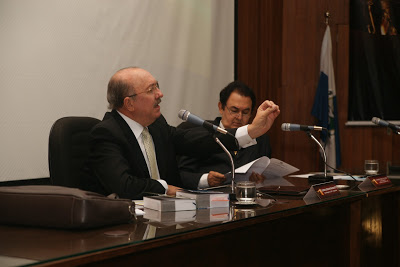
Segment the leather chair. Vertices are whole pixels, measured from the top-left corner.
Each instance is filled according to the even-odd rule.
[[[55,185],[80,188],[80,177],[83,166],[87,158],[89,151],[89,137],[91,129],[101,120],[90,117],[64,117],[57,120],[53,125],[50,131],[49,137],[48,158],[50,176],[52,184]]]

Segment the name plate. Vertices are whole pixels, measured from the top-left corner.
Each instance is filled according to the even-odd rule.
[[[322,199],[331,198],[329,197],[340,195],[340,191],[337,189],[336,185],[333,181],[328,183],[318,184],[314,185],[313,187],[319,198]]]
[[[303,199],[307,203],[314,203],[320,200],[322,200],[336,196],[338,196],[341,194],[336,185],[334,181],[323,183],[312,185],[309,190]]]
[[[369,176],[358,186],[360,190],[365,191],[369,191],[392,186],[392,183],[389,178],[385,175],[376,175],[372,176]]]

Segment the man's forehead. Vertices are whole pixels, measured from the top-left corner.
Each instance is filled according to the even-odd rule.
[[[233,105],[235,105],[235,101],[238,105],[237,101],[238,102],[248,102],[248,108],[252,108],[251,107],[252,102],[251,97],[242,95],[234,91],[230,94],[230,95],[227,101],[227,105],[229,101],[230,102],[234,102]]]

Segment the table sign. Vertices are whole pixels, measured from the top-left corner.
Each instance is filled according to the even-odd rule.
[[[358,186],[360,190],[364,191],[364,192],[368,191],[375,190],[392,186],[392,182],[388,179],[387,175],[375,175],[373,176],[367,176],[365,180]]]
[[[335,196],[339,196],[340,192],[336,186],[335,181],[331,181],[329,182],[312,185],[307,193],[304,197],[303,200],[308,204],[314,203],[317,201],[326,199]]]

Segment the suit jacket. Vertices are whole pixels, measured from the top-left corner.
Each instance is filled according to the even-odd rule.
[[[215,171],[224,174],[230,172],[232,169],[229,157],[224,152],[212,154],[211,156],[204,157],[201,155],[196,155],[195,157],[187,156],[182,156],[178,157],[178,162],[182,181],[184,188],[197,189],[199,181],[202,175],[211,171]],[[264,134],[256,139],[257,144],[249,147],[240,149],[237,153],[231,153],[234,160],[235,168],[242,166],[262,156],[271,157],[271,149],[268,135]],[[187,129],[194,127],[198,131],[203,131],[202,129],[192,124],[186,122],[179,125],[178,128]],[[215,125],[219,126],[221,118],[217,117],[214,121],[210,121]]]
[[[115,193],[122,198],[139,199],[147,192],[164,193],[165,189],[161,184],[155,180],[151,179],[145,160],[139,145],[135,136],[126,122],[118,113],[114,110],[105,114],[103,121],[98,124],[91,130],[89,158],[86,165],[82,179],[85,179],[84,189],[100,193],[104,195]],[[180,154],[191,155],[199,154],[204,156],[212,153],[220,149],[209,133],[205,132],[199,133],[188,130],[178,129],[167,124],[163,116],[160,116],[155,122],[148,127],[154,142],[156,153],[157,162],[161,179],[165,180],[169,184],[177,186],[182,186],[176,159],[176,155]],[[233,138],[219,136],[219,138],[225,138],[232,148],[236,145]]]

